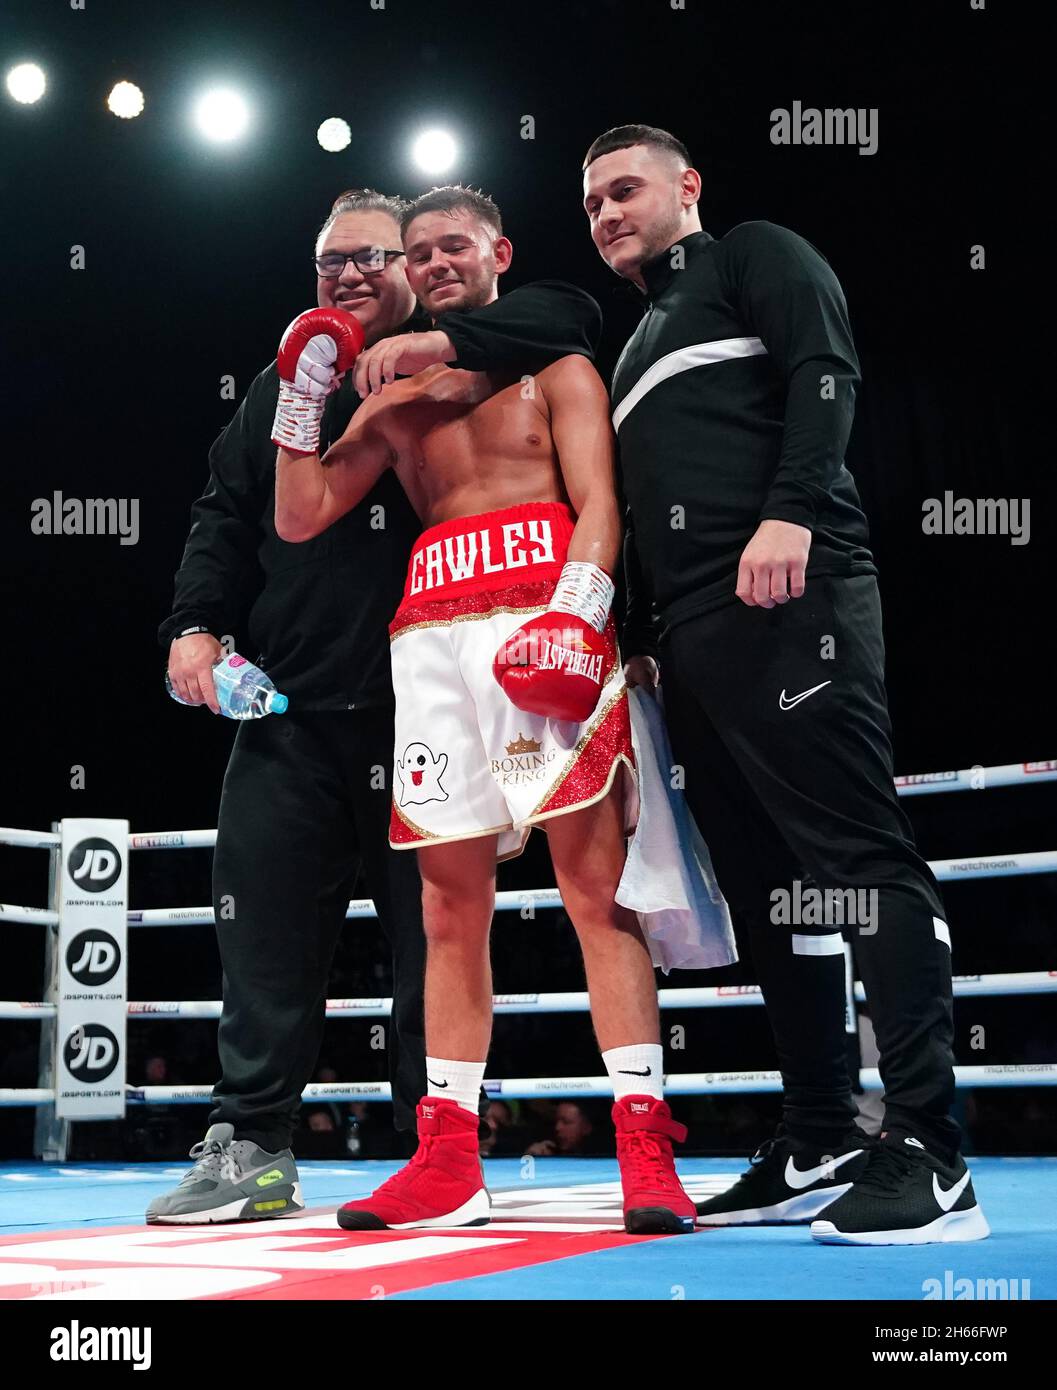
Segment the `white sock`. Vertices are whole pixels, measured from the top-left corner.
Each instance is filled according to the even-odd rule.
[[[615,1100],[619,1100],[628,1095],[648,1095],[657,1099],[663,1099],[663,1053],[661,1045],[644,1043],[614,1048],[601,1054],[613,1086]]]
[[[427,1094],[433,1097],[453,1100],[470,1113],[478,1115],[480,1090],[486,1066],[486,1061],[476,1062],[440,1059],[426,1056]]]

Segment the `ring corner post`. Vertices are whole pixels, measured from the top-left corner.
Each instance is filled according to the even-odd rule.
[[[38,1072],[38,1087],[53,1092],[53,1099],[37,1107],[34,1129],[33,1156],[45,1162],[65,1162],[68,1156],[71,1122],[57,1117],[54,1095],[57,1077],[56,1066],[57,1014],[41,1019],[40,1030]],[[58,946],[61,926],[56,922],[45,927],[45,958],[42,1000],[56,1006],[58,998]],[[49,849],[48,907],[52,912],[61,913],[62,894],[60,881],[62,822],[52,822],[51,831],[60,835],[60,842]]]

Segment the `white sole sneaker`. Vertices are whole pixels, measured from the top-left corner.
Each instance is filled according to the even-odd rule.
[[[286,1199],[286,1208],[279,1210],[265,1210],[247,1213],[245,1208],[257,1199],[244,1196],[233,1202],[209,1210],[183,1214],[166,1214],[150,1218],[147,1224],[208,1224],[224,1222],[272,1220],[302,1214],[304,1207],[301,1182],[293,1183],[293,1196]],[[267,1206],[273,1199],[262,1197],[259,1204]]]
[[[820,1220],[811,1224],[811,1237],[819,1242],[849,1245],[912,1245],[938,1243],[970,1242],[987,1238],[991,1233],[989,1225],[978,1205],[960,1212],[950,1212],[919,1228],[871,1232],[840,1232],[831,1221]]]
[[[388,1229],[396,1230],[415,1229],[440,1229],[464,1226],[474,1226],[486,1224],[490,1221],[491,1213],[490,1197],[486,1189],[481,1188],[467,1202],[452,1212],[438,1217],[409,1223],[391,1224]]]

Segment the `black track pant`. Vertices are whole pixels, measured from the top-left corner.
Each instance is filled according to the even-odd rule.
[[[224,1001],[218,1036],[222,1078],[215,1088],[210,1122],[232,1122],[237,1136],[253,1139],[271,1152],[289,1146],[304,1086],[312,1079],[323,1036],[328,979],[340,931],[377,931],[373,920],[344,922],[348,900],[357,894],[373,898],[393,955],[394,1012],[385,1029],[397,1129],[415,1129],[415,1106],[425,1091],[423,992],[425,949],[421,912],[421,884],[414,854],[388,848],[393,731],[392,710],[276,714],[240,726],[224,781],[214,862],[213,896],[224,981]],[[356,1060],[350,1048],[341,1080],[357,1080]]]
[[[888,1130],[914,1134],[941,1156],[958,1148],[961,1133],[949,1114],[953,1096],[951,960],[944,910],[935,878],[914,847],[911,829],[894,792],[879,594],[873,576],[809,579],[805,596],[769,610],[736,604],[675,626],[661,643],[662,686],[674,757],[685,769],[687,799],[713,856],[717,878],[741,926],[747,929],[758,982],[764,994],[784,1081],[784,1122],[790,1134],[825,1146],[846,1131],[854,1116],[845,1050],[842,927],[862,975],[879,1046]]]

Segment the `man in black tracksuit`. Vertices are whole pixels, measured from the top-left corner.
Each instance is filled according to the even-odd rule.
[[[584,202],[596,246],[609,265],[643,290],[647,310],[615,368],[611,392],[629,520],[626,554],[630,594],[624,645],[630,680],[652,683],[649,606],[660,620],[659,665],[674,756],[685,770],[686,794],[712,855],[718,880],[748,938],[776,1041],[784,1085],[783,1126],[732,1190],[697,1207],[706,1225],[809,1220],[816,1239],[848,1243],[907,1243],[975,1239],[987,1234],[949,1113],[954,1091],[950,939],[936,879],[916,850],[894,790],[879,597],[865,518],[844,459],[859,372],[843,295],[829,266],[807,241],[769,222],[746,222],[718,240],[701,230],[696,207],[701,181],[680,141],[650,126],[612,130],[594,143],[585,160]],[[875,1146],[857,1129],[845,1051],[842,925],[861,969],[879,1045],[886,1101],[885,1133]]]
[[[289,712],[240,725],[224,781],[213,870],[214,909],[224,975],[224,1004],[217,1037],[222,1071],[205,1141],[191,1152],[199,1160],[176,1189],[150,1203],[150,1222],[262,1218],[301,1209],[300,1186],[290,1144],[303,1088],[311,1079],[322,1041],[328,975],[348,902],[357,887],[372,898],[393,953],[394,1000],[387,1046],[396,1128],[414,1132],[416,1103],[426,1089],[422,1000],[425,951],[417,863],[388,847],[394,710],[387,626],[400,600],[418,520],[392,474],[381,480],[360,506],[313,541],[293,546],[278,539],[273,522],[276,447],[271,441],[279,381],[274,362],[259,375],[210,453],[210,484],[193,508],[191,531],[176,579],[173,609],[158,631],[170,654],[170,677],[182,698],[217,708],[210,672],[224,634],[232,634],[289,698]],[[366,333],[366,351],[326,404],[320,427],[321,449],[341,438],[363,390],[424,367],[424,352],[465,370],[531,370],[573,352],[592,357],[601,329],[601,314],[591,297],[564,282],[546,281],[516,289],[485,308],[442,315],[435,328],[417,315],[403,269],[398,200],[360,189],[339,199],[317,242],[318,303],[356,313]]]

